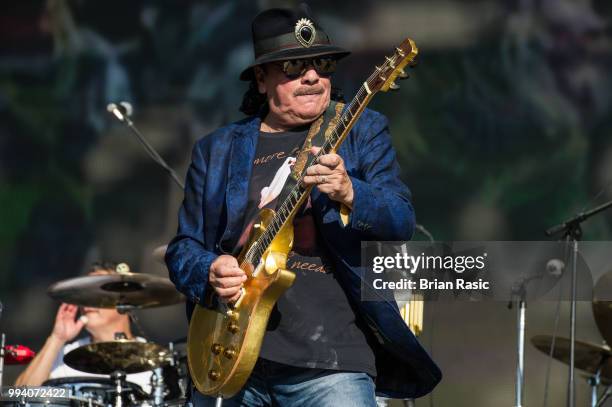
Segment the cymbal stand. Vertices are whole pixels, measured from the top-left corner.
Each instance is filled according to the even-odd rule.
[[[123,407],[123,397],[124,385],[126,377],[125,373],[120,371],[116,371],[111,374],[111,378],[115,384],[115,403],[113,407]]]
[[[612,394],[612,386],[608,386],[605,391],[602,395],[598,402],[597,401],[596,407],[602,407],[603,405],[606,401]]]
[[[152,374],[151,379],[153,398],[153,405],[157,407],[158,406],[162,406],[164,402],[165,390],[165,384],[163,378],[163,369],[160,367],[153,369],[153,376]]]
[[[216,398],[215,403],[215,407],[222,407],[223,400],[223,396],[222,395],[218,395]]]
[[[6,339],[4,333],[1,334],[0,345],[0,389],[3,383],[3,371],[4,367],[5,347],[5,343]]]
[[[601,367],[597,370],[596,374],[588,378],[588,383],[591,388],[591,407],[597,407],[598,405],[598,396],[597,392],[598,388],[601,383],[600,377]]]
[[[600,212],[612,207],[612,201],[609,201],[591,210],[577,214],[576,216],[550,228],[545,232],[547,236],[552,236],[561,233],[563,238],[570,244],[572,244],[572,262],[570,316],[570,353],[569,374],[567,398],[567,407],[575,407],[575,377],[574,373],[575,361],[575,343],[576,321],[577,270],[578,243],[582,236],[582,232],[581,223]]]

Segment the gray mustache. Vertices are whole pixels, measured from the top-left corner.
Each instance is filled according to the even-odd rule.
[[[313,89],[299,89],[295,91],[294,96],[309,95],[317,94],[321,94],[323,93],[323,89],[321,88],[317,88]]]

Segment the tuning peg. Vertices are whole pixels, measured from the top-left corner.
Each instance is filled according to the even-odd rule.
[[[390,89],[393,90],[399,90],[400,88],[401,87],[394,82],[392,82],[389,86]]]
[[[401,79],[405,79],[409,78],[409,75],[402,69],[399,70],[398,78]]]

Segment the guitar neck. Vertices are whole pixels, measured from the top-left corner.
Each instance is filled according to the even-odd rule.
[[[274,238],[288,220],[292,219],[294,214],[307,198],[313,186],[305,188],[301,186],[303,175],[301,175],[295,186],[288,194],[284,201],[279,205],[276,213],[266,230],[251,246],[245,254],[243,262],[256,265]],[[309,158],[304,168],[312,166],[321,155],[335,153],[348,134],[373,96],[372,92],[369,91],[368,83],[366,80],[350,103],[346,106],[334,128],[329,133],[318,154]]]

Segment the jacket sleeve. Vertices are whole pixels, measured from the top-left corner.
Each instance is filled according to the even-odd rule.
[[[353,201],[348,223],[343,222],[340,215],[340,205],[336,202],[332,202],[331,208],[324,216],[324,223],[331,224],[337,224],[341,234],[347,233],[356,237],[360,240],[387,240],[391,241],[410,240],[414,232],[415,220],[410,191],[400,178],[400,169],[396,159],[396,155],[391,143],[391,138],[388,127],[388,121],[383,115],[375,114],[373,118],[356,130],[355,153],[357,164],[357,171],[350,176],[354,193]]]
[[[217,254],[205,249],[204,230],[206,216],[203,203],[205,187],[207,165],[205,158],[206,138],[195,144],[192,154],[192,160],[187,175],[183,202],[179,212],[178,229],[177,234],[169,244],[166,254],[165,259],[169,272],[169,276],[179,291],[186,295],[189,300],[195,303],[201,303],[205,297],[205,293],[208,286],[208,274],[211,263],[217,258]]]

